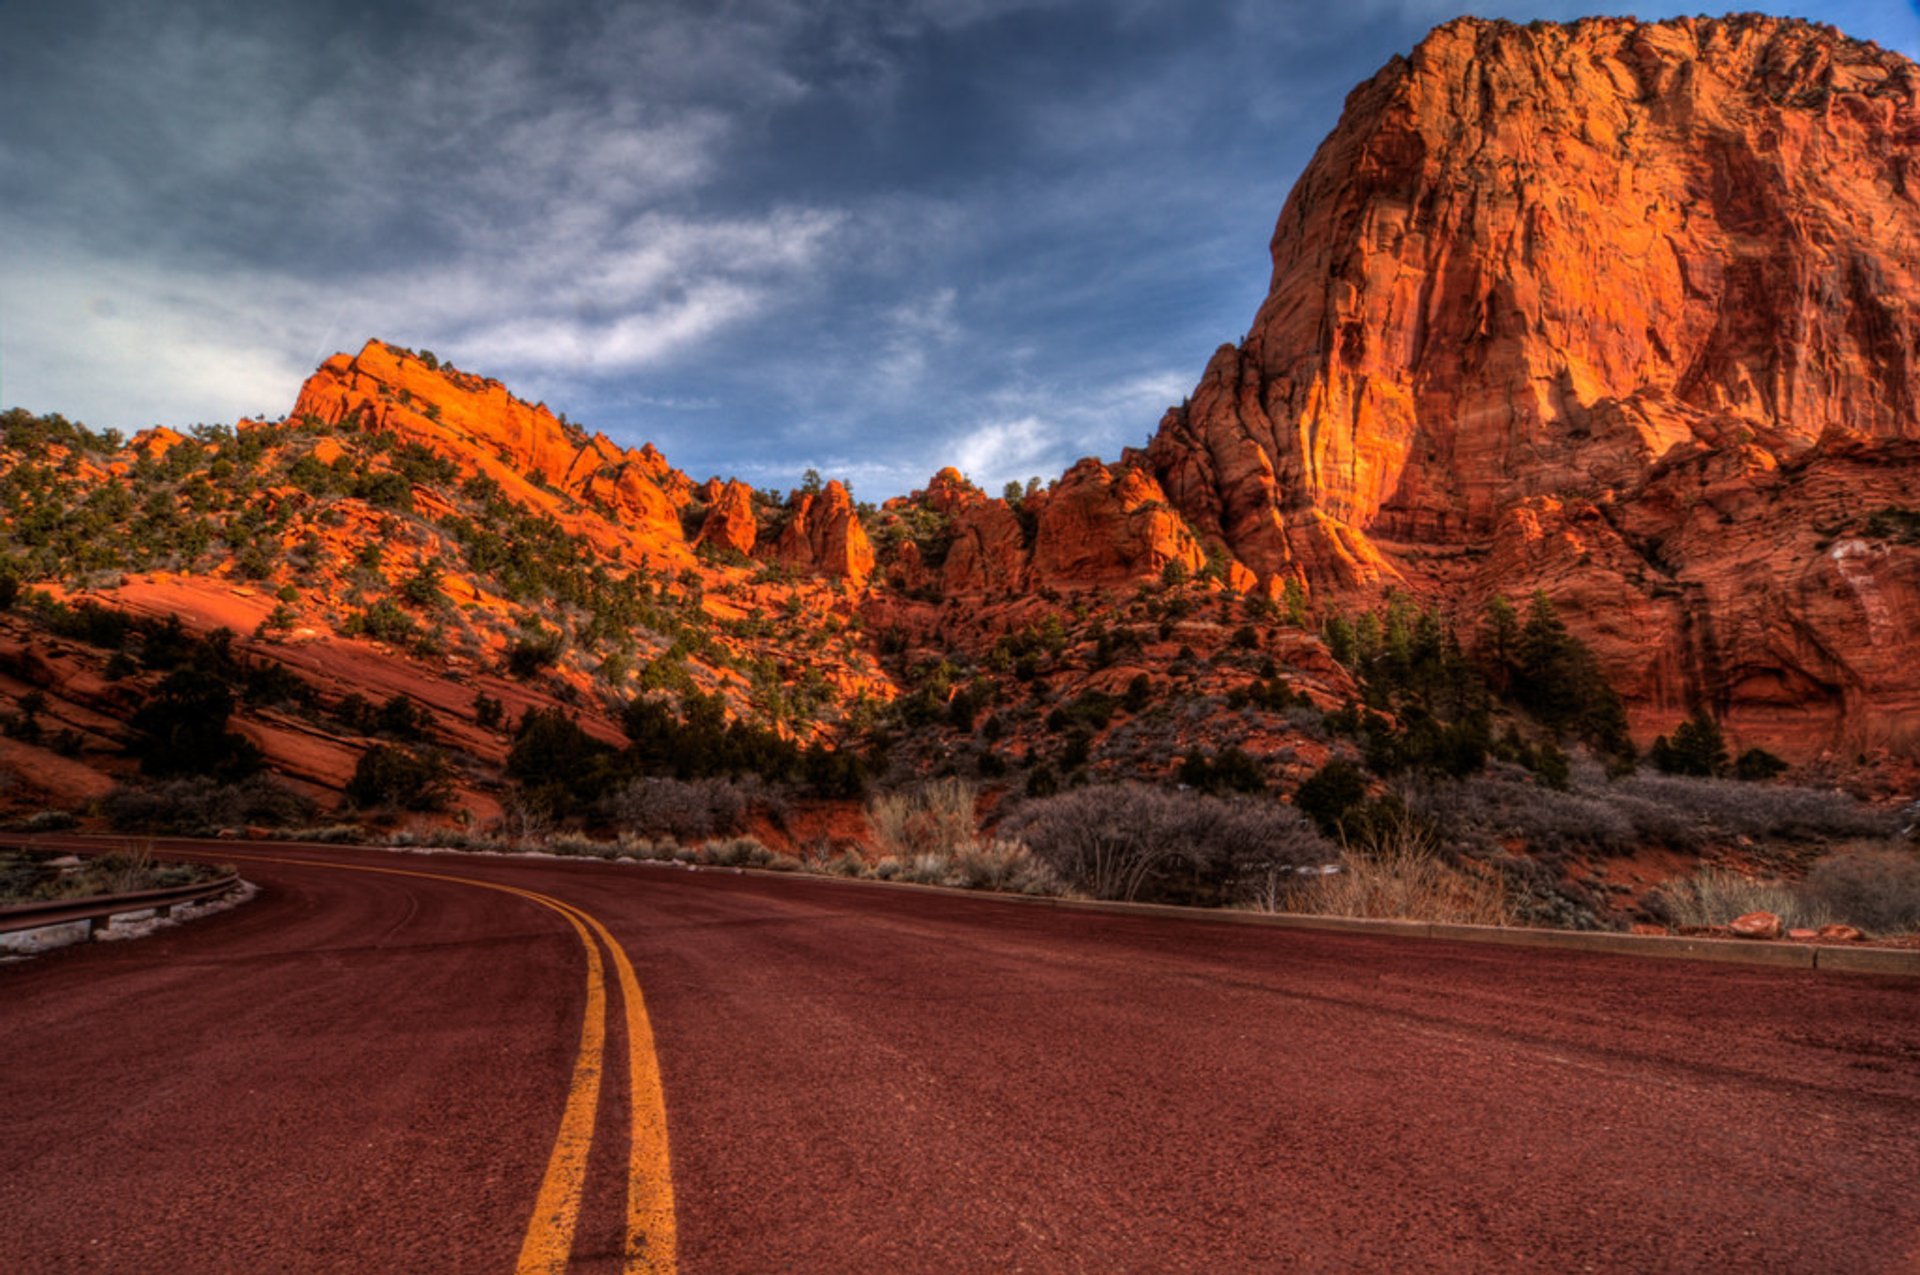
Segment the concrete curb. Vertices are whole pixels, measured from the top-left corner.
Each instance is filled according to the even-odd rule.
[[[1334,917],[1022,895],[922,884],[760,869],[695,866],[693,870],[726,872],[835,885],[932,892],[1054,909],[1409,939],[1538,948],[1637,957],[1920,978],[1920,949],[1825,946],[1779,941],[1763,941],[1435,923],[1416,921]]]

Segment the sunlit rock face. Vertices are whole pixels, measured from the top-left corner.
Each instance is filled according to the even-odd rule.
[[[1468,611],[1489,593],[1549,589],[1651,728],[1704,701],[1767,741],[1798,750],[1884,741],[1920,710],[1910,669],[1920,648],[1915,549],[1896,538],[1841,535],[1883,505],[1916,504],[1916,270],[1920,270],[1920,78],[1907,59],[1815,24],[1761,17],[1644,23],[1610,19],[1528,26],[1464,19],[1445,25],[1359,88],[1291,195],[1272,236],[1272,287],[1243,342],[1218,351],[1187,404],[1168,413],[1144,458],[1170,500],[1203,537],[1217,536],[1258,575],[1297,575],[1324,595],[1407,587]]]

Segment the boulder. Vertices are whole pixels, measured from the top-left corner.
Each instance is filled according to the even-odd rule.
[[[1734,937],[1751,939],[1770,940],[1781,938],[1784,924],[1778,915],[1765,911],[1755,911],[1736,918],[1728,924],[1728,929]]]

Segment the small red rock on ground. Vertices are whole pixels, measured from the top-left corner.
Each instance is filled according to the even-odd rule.
[[[1756,911],[1734,919],[1728,927],[1736,937],[1768,940],[1781,938],[1783,925],[1780,917],[1770,912]]]

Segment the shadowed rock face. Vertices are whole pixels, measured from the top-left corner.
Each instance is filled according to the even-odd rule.
[[[1833,556],[1834,531],[1912,487],[1920,417],[1914,380],[1920,260],[1920,72],[1904,58],[1807,22],[1741,17],[1645,24],[1613,19],[1528,27],[1466,19],[1447,24],[1359,88],[1289,198],[1274,233],[1272,287],[1243,344],[1218,351],[1187,405],[1169,412],[1145,456],[1175,507],[1259,574],[1294,574],[1335,593],[1400,584],[1469,606],[1491,592],[1549,588],[1647,720],[1661,723],[1697,698],[1766,722],[1775,741],[1804,746],[1919,709],[1910,679],[1882,668],[1920,656],[1920,613],[1895,605],[1916,588],[1914,550],[1877,542]]]

